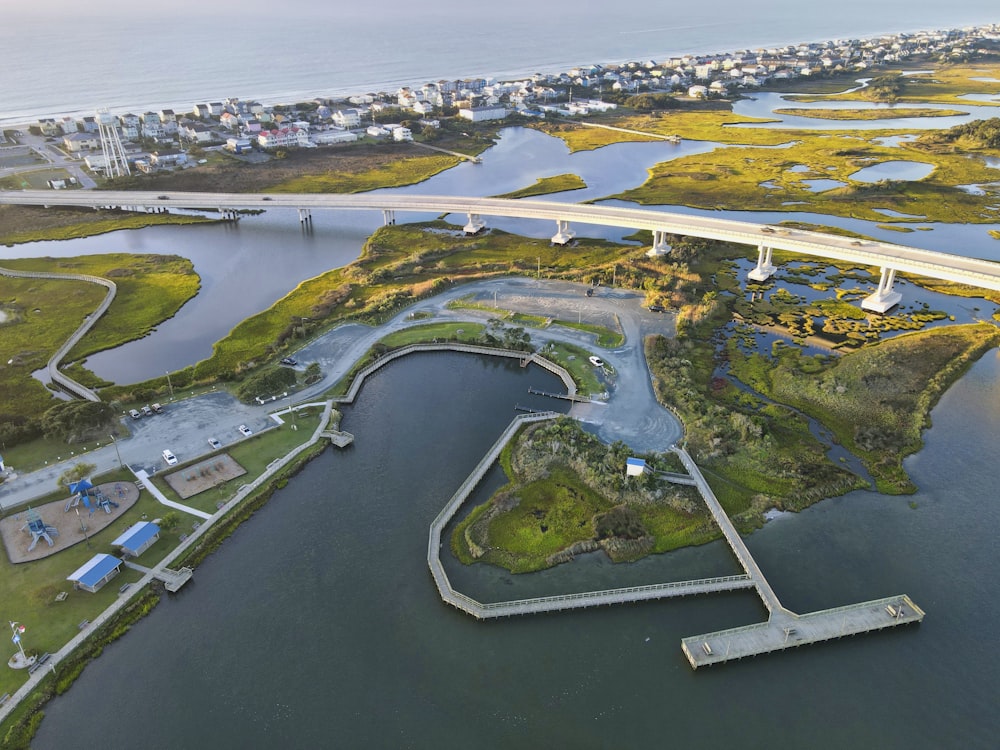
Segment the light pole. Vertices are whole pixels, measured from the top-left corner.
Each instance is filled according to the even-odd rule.
[[[114,444],[120,468],[123,468],[123,464],[117,442],[113,435],[108,435]]]
[[[169,371],[167,371],[166,374],[170,396],[172,402],[174,395],[171,381]]]
[[[295,413],[291,406],[290,399],[290,395],[287,391],[283,394],[286,398],[287,403],[288,407],[288,410],[291,415],[293,424],[292,425],[292,430],[297,432],[297,421]]]
[[[87,533],[87,528],[79,512],[79,508],[74,508],[80,524],[81,530],[85,537],[87,547],[91,549],[91,544],[89,540],[89,536]]]
[[[537,259],[537,264],[536,279],[540,279],[540,256],[538,256]]]

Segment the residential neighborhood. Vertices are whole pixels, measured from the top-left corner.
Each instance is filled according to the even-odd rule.
[[[359,94],[343,98],[318,97],[302,103],[266,105],[251,99],[230,98],[193,104],[187,113],[171,109],[114,115],[112,121],[125,158],[134,170],[145,173],[196,166],[199,161],[189,156],[193,148],[223,150],[236,155],[348,144],[359,140],[401,142],[427,138],[445,119],[458,118],[473,123],[503,121],[513,116],[532,118],[581,118],[611,110],[641,94],[668,94],[680,100],[729,99],[777,82],[849,73],[862,76],[881,67],[902,63],[912,58],[963,61],[983,52],[984,41],[998,39],[999,25],[890,35],[869,39],[833,40],[761,49],[577,67],[560,73],[537,73],[519,80],[499,81],[490,78],[444,79],[387,92]],[[108,173],[107,127],[102,141],[101,117],[41,118],[32,128],[97,175]]]

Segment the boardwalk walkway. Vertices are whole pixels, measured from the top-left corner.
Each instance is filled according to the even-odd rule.
[[[151,577],[164,583],[167,591],[173,593],[177,591],[193,577],[193,569],[189,567],[183,567],[178,570],[174,570],[161,566],[151,569],[128,560],[124,560],[124,565],[129,568]]]
[[[924,613],[906,594],[802,615],[795,613],[782,606],[778,598],[693,460],[683,449],[675,447],[674,452],[680,457],[720,528],[727,542],[756,589],[769,613],[767,622],[682,639],[682,650],[693,668],[867,632],[922,621]]]

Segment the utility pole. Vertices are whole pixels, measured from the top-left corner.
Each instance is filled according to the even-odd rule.
[[[169,371],[167,371],[166,374],[170,396],[170,400],[172,401],[174,397]]]
[[[536,278],[540,280],[540,256],[538,256],[537,259],[537,265]]]

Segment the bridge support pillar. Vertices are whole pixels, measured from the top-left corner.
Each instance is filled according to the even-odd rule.
[[[646,254],[650,257],[658,257],[668,254],[672,248],[670,244],[666,240],[666,232],[659,230],[653,231],[653,243],[652,247]]]
[[[765,281],[775,273],[776,269],[772,262],[772,248],[760,244],[758,248],[758,259],[756,267],[749,272],[748,278],[752,280],[761,282]]]
[[[479,215],[470,212],[468,215],[468,223],[464,226],[463,231],[467,234],[471,235],[476,234],[484,229],[486,225]]]
[[[863,300],[860,305],[863,310],[881,313],[886,312],[901,301],[902,295],[898,292],[893,291],[893,286],[896,270],[883,267],[881,271],[881,276],[876,292]]]
[[[311,223],[311,210],[307,209],[299,208],[297,210],[300,223]]]
[[[395,225],[396,222],[394,212],[393,210],[385,209],[382,211],[383,215],[383,224],[386,226]]]
[[[570,228],[568,220],[557,220],[557,232],[551,239],[551,243],[559,245],[565,245],[571,241],[575,236],[575,232]]]

